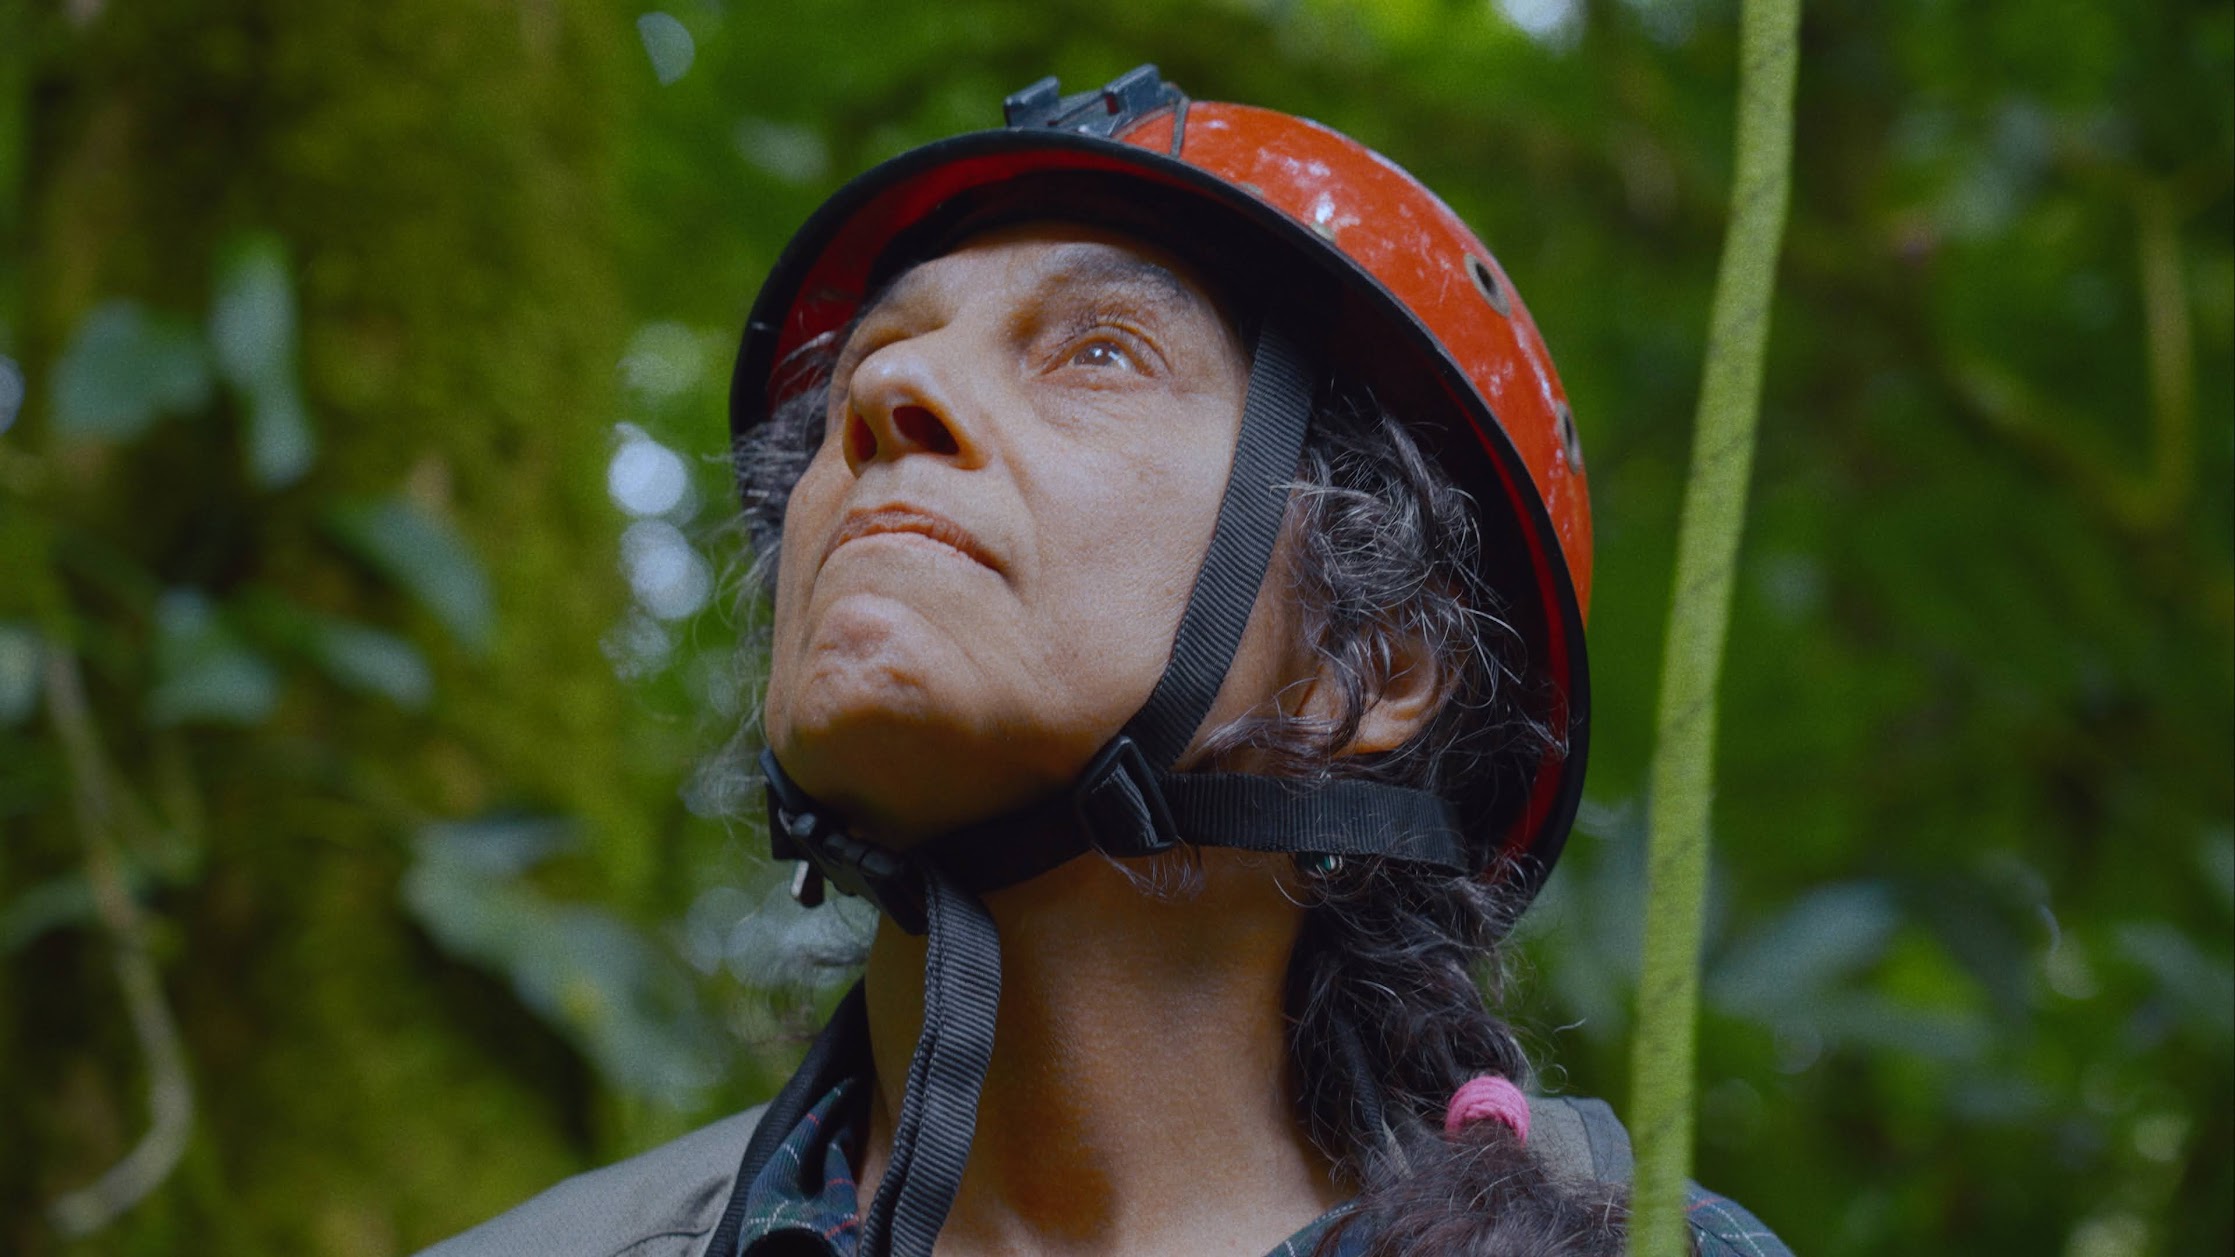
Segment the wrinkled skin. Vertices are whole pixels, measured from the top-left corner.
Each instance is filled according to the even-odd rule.
[[[897,844],[1015,807],[1066,783],[1143,703],[1161,671],[1211,533],[1235,443],[1248,369],[1242,348],[1206,291],[1172,260],[1110,237],[1040,228],[989,236],[905,274],[859,325],[837,361],[825,443],[792,494],[786,522],[767,708],[769,741],[799,784],[847,813],[858,827]],[[1295,662],[1273,647],[1279,626],[1259,625],[1228,689],[1260,699]]]

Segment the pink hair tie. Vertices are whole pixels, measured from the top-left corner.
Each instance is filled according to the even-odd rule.
[[[1454,1093],[1448,1108],[1444,1126],[1447,1137],[1456,1137],[1465,1126],[1481,1120],[1495,1120],[1508,1127],[1519,1142],[1526,1144],[1530,1126],[1530,1112],[1526,1099],[1515,1085],[1499,1075],[1482,1075],[1468,1081]]]

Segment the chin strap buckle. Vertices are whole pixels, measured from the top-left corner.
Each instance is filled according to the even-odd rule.
[[[793,895],[803,906],[814,907],[823,901],[825,883],[843,893],[866,899],[910,934],[924,934],[928,920],[924,875],[911,858],[854,837],[783,773],[772,752],[764,751],[759,759],[767,787],[770,850],[773,858],[803,861],[793,880]]]
[[[1134,739],[1121,734],[1096,755],[1071,791],[1072,812],[1080,830],[1095,849],[1119,859],[1156,855],[1180,845],[1181,836],[1154,770]]]

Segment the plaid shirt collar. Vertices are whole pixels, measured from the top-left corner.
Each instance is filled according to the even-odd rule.
[[[739,1257],[806,1257],[855,1257],[859,1237],[858,1194],[852,1164],[862,1103],[868,1094],[861,1079],[843,1081],[815,1105],[792,1130],[748,1189]],[[1352,1208],[1346,1204],[1329,1211],[1275,1247],[1266,1257],[1311,1257],[1325,1231]],[[1360,1244],[1348,1234],[1329,1257],[1351,1257]]]
[[[859,1239],[858,1195],[851,1162],[860,1099],[867,1093],[860,1079],[842,1081],[803,1116],[749,1187],[739,1257],[773,1257],[777,1254],[826,1254],[830,1257],[854,1257]]]

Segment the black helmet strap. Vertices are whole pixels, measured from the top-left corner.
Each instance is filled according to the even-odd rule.
[[[1022,882],[1091,850],[1119,858],[1148,856],[1188,843],[1300,854],[1386,854],[1466,872],[1472,866],[1448,804],[1433,794],[1360,781],[1305,784],[1242,774],[1176,774],[1172,772],[1218,695],[1265,578],[1287,513],[1288,490],[1311,423],[1312,389],[1302,351],[1276,324],[1258,329],[1234,458],[1207,553],[1181,620],[1165,670],[1143,706],[1095,757],[1068,791],[1032,807],[954,831],[904,856],[851,835],[839,818],[794,784],[770,752],[759,759],[767,783],[772,856],[802,862],[795,893],[804,904],[820,904],[825,883],[869,900],[912,934],[927,929],[925,886],[916,866],[935,861],[966,891],[982,893]]]
[[[1147,700],[1112,744],[1132,741],[1149,764],[1166,770],[1182,755],[1218,694],[1264,582],[1285,520],[1289,491],[1311,424],[1313,389],[1301,348],[1270,320],[1258,331],[1235,452],[1213,535],[1179,626],[1167,667]]]
[[[928,1257],[956,1198],[974,1136],[979,1100],[992,1058],[1000,987],[1000,951],[994,923],[978,896],[960,888],[937,864],[926,862],[928,937],[921,1032],[914,1048],[884,1176],[863,1217],[858,1251],[866,1257]]]
[[[1311,423],[1312,387],[1303,353],[1293,340],[1269,322],[1258,331],[1236,451],[1210,546],[1178,628],[1170,661],[1148,700],[1066,793],[1040,805],[947,835],[903,855],[861,840],[788,778],[771,753],[760,758],[768,786],[772,856],[803,861],[794,893],[809,906],[822,901],[824,882],[868,899],[909,932],[928,933],[923,1030],[915,1049],[885,1175],[863,1219],[861,1251],[866,1257],[928,1257],[957,1192],[991,1055],[999,992],[999,940],[979,894],[1029,879],[1090,850],[1121,858],[1156,854],[1186,842],[1296,855],[1382,855],[1464,872],[1471,867],[1451,806],[1433,794],[1363,781],[1305,783],[1241,774],[1171,772],[1216,699],[1264,581],[1285,519],[1288,489]],[[745,1192],[783,1136],[832,1084],[833,1063],[866,1057],[858,993],[771,1108],[747,1153],[712,1254],[734,1254]]]

